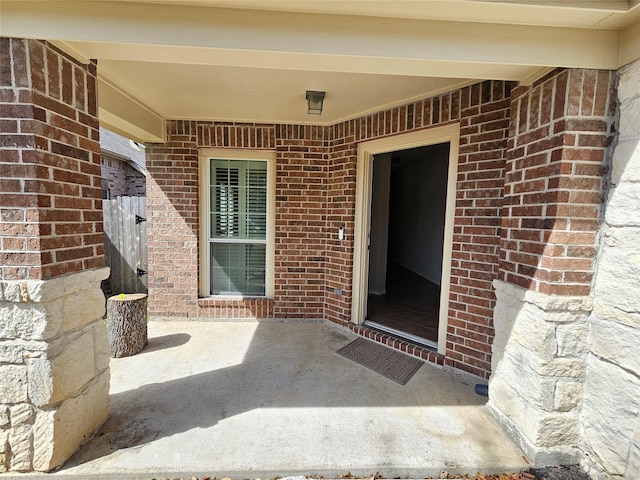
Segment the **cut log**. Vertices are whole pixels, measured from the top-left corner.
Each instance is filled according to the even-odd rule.
[[[131,356],[141,351],[148,344],[147,327],[147,294],[122,294],[110,297],[107,301],[107,331],[111,358],[117,358]]]

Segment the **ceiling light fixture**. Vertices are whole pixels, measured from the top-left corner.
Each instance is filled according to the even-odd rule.
[[[308,105],[308,114],[317,115],[321,115],[323,108],[323,103],[326,93],[322,91],[306,91],[306,98]]]

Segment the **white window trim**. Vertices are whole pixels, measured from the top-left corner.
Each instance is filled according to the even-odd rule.
[[[199,150],[199,221],[200,225],[199,234],[200,267],[199,278],[199,297],[214,298],[238,299],[247,298],[273,298],[274,294],[275,244],[275,196],[276,152],[261,150],[250,150],[216,149],[207,148]],[[210,227],[210,217],[209,213],[210,197],[209,179],[210,175],[210,160],[215,159],[267,161],[267,179],[268,183],[267,200],[267,227],[265,296],[245,295],[209,295],[210,275],[210,244],[208,240],[208,234]]]

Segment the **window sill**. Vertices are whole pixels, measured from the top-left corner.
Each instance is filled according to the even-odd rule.
[[[245,296],[223,295],[214,295],[216,296],[200,297],[198,299],[198,304],[213,304],[221,302],[233,302],[244,303],[248,301],[274,301],[270,298],[265,296]]]
[[[273,318],[274,314],[274,300],[266,297],[241,297],[227,296],[225,297],[206,297],[198,299],[197,304],[199,309],[198,316],[217,319],[260,319]]]

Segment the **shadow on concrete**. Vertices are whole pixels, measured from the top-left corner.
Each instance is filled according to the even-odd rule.
[[[177,347],[186,344],[191,338],[190,334],[182,333],[178,333],[172,334],[149,338],[148,345],[138,354],[144,354],[154,352],[160,350],[164,350]]]
[[[119,471],[143,466],[146,461],[165,462],[165,468],[180,466],[175,463],[203,461],[213,469],[233,465],[243,471],[256,462],[263,472],[274,462],[284,474],[297,459],[313,471],[326,464],[343,465],[340,451],[350,451],[355,438],[366,439],[366,452],[392,465],[408,461],[415,452],[403,451],[415,444],[435,445],[447,438],[479,439],[476,444],[486,459],[495,457],[495,442],[482,440],[488,433],[482,406],[484,398],[475,395],[473,378],[466,382],[449,372],[426,365],[403,387],[335,353],[354,338],[350,333],[318,323],[195,323],[150,322],[150,345],[141,355],[112,360],[112,415],[94,438],[71,459],[60,473]],[[157,334],[180,325],[190,333]],[[480,408],[475,414],[459,417],[459,408]],[[269,444],[281,445],[273,451]]]

